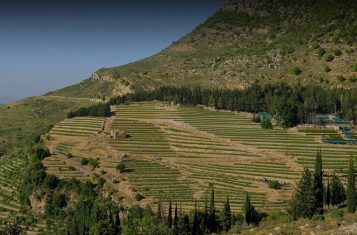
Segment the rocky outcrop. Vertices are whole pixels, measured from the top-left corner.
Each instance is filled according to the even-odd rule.
[[[108,74],[93,73],[91,77],[91,79],[95,81],[108,82],[113,82],[116,80],[114,80],[112,75]]]

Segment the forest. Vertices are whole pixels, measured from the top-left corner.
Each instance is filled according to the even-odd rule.
[[[265,111],[272,113],[279,124],[283,127],[292,127],[302,123],[308,123],[311,118],[317,114],[326,114],[335,113],[339,116],[355,122],[357,121],[357,89],[354,88],[348,89],[337,88],[325,89],[319,86],[305,86],[303,85],[291,86],[285,83],[262,85],[255,83],[245,90],[205,89],[198,87],[162,87],[156,90],[150,91],[140,91],[126,96],[116,97],[109,100],[109,105],[114,105],[137,101],[150,101],[155,100],[173,102],[176,104],[191,105],[202,105],[219,109],[235,111],[250,112],[255,113]]]

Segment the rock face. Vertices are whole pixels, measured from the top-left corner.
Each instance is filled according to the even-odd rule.
[[[95,81],[108,82],[113,82],[115,81],[111,75],[103,74],[93,73],[91,77],[91,79]]]

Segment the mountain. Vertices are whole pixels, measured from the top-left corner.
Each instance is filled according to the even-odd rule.
[[[357,75],[357,20],[356,16],[357,8],[357,2],[353,0],[344,1],[332,0],[307,0],[299,1],[277,0],[226,0],[222,8],[191,32],[159,53],[150,57],[137,62],[117,67],[99,69],[88,79],[79,84],[49,93],[53,95],[84,97],[91,97],[120,95],[132,92],[139,89],[152,89],[165,85],[177,85],[213,87],[218,88],[245,88],[255,81],[265,84],[284,81],[293,84],[299,83],[308,84],[320,84],[324,87],[347,87],[356,86]]]

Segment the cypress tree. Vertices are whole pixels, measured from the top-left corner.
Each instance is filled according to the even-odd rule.
[[[298,183],[295,197],[296,201],[296,217],[299,218],[299,217],[310,218],[316,213],[316,194],[314,190],[314,187],[312,175],[308,168],[305,168],[302,177]]]
[[[169,209],[168,213],[167,224],[170,229],[172,228],[172,203],[170,199],[169,204]]]
[[[347,192],[346,196],[347,200],[347,209],[349,213],[354,213],[356,210],[356,192],[355,181],[355,177],[354,173],[355,173],[354,169],[354,165],[352,155],[350,159],[349,168],[347,182]]]
[[[161,203],[159,200],[158,204],[158,208],[157,215],[158,221],[160,221],[161,223],[162,217],[161,207]]]
[[[229,197],[228,195],[226,201],[224,205],[223,216],[223,220],[222,222],[224,231],[226,231],[226,232],[230,230],[232,223],[232,217],[230,205]]]
[[[330,182],[329,178],[328,178],[326,190],[326,203],[325,203],[329,209],[329,207],[331,202],[331,193],[330,186]]]
[[[175,233],[177,233],[178,225],[178,219],[179,221],[178,214],[178,210],[177,203],[176,201],[174,216],[174,222],[173,224]]]
[[[346,195],[345,190],[342,183],[339,178],[339,177],[335,175],[335,172],[332,176],[331,187],[331,205],[336,206],[342,203],[346,200]]]
[[[321,151],[318,151],[317,153],[315,166],[314,179],[313,184],[314,182],[313,188],[314,186],[315,196],[315,211],[321,214],[323,213],[323,177],[322,162]]]
[[[210,208],[208,222],[208,229],[210,233],[212,233],[216,231],[217,225],[216,217],[215,212],[215,196],[214,189],[212,189],[211,194]]]
[[[194,217],[193,219],[192,228],[192,233],[190,234],[194,235],[198,235],[199,233],[199,226],[198,215],[197,206],[197,202],[195,201]]]
[[[251,207],[252,209],[251,205],[250,196],[248,192],[246,195],[245,203],[243,209],[244,211],[243,212],[245,216],[245,220],[248,225],[252,222],[251,214],[252,216]]]

